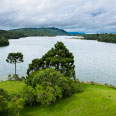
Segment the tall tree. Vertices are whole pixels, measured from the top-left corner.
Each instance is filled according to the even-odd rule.
[[[48,68],[54,68],[54,69],[59,71],[66,76],[73,77],[75,80],[75,72],[74,67],[75,69],[74,61],[74,57],[72,53],[70,52],[69,51],[66,47],[62,42],[58,42],[54,45],[56,46],[50,50],[40,59],[34,59],[32,62],[32,64],[30,64],[28,69],[27,72],[28,75],[35,71]]]
[[[16,76],[16,63],[20,63],[23,62],[23,54],[19,52],[15,53],[9,53],[7,59],[6,60],[8,63],[15,64],[15,78]],[[16,78],[15,79],[16,81]]]

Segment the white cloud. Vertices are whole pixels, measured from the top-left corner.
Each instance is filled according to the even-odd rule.
[[[0,0],[0,28],[7,29],[11,28],[26,27],[57,27],[65,29],[69,31],[73,31],[92,32],[116,32],[116,10],[115,3],[116,5],[116,0]]]

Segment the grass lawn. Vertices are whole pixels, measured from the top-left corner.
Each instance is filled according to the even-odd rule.
[[[7,91],[8,91],[9,94],[20,92],[25,85],[24,82],[18,81],[3,81],[1,82],[0,83],[0,88],[2,88]]]
[[[107,87],[100,85],[96,85],[84,84],[84,92],[79,93],[75,94],[68,98],[63,99],[54,104],[50,106],[36,106],[24,108],[25,109],[21,112],[21,116],[116,116],[116,89],[110,88],[111,87]],[[4,85],[3,82],[0,82],[0,87],[1,87],[10,92],[11,92],[12,86],[13,85],[15,86],[12,88],[19,90],[20,86],[22,89],[22,85],[25,85],[21,82],[20,81],[18,85],[18,82],[11,82],[11,86],[10,83],[6,81]],[[8,83],[9,83],[8,86],[7,83]],[[6,87],[7,85],[8,87]],[[6,83],[6,86],[5,85]]]

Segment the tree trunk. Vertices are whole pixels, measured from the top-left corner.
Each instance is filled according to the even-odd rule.
[[[15,81],[16,79],[16,61],[15,63]]]

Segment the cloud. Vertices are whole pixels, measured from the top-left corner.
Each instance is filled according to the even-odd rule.
[[[65,29],[68,31],[72,31],[87,32],[91,33],[92,32],[116,32],[116,10],[115,3],[116,5],[116,0],[0,0],[0,28],[3,29],[19,28],[24,27],[56,27]]]

